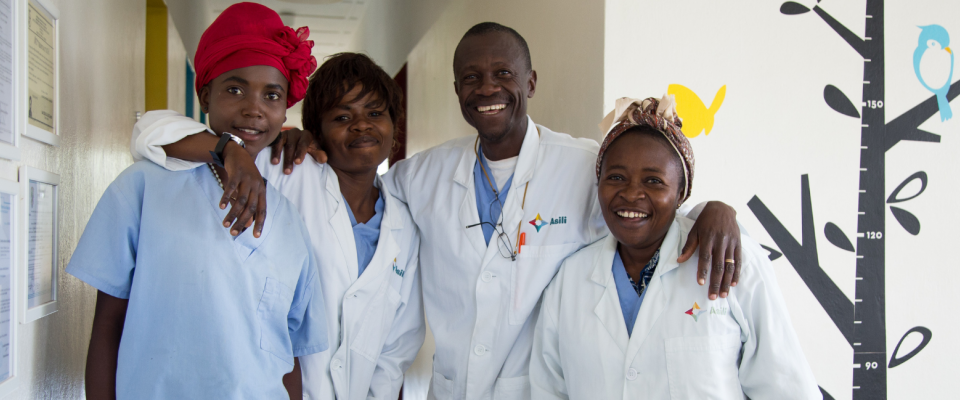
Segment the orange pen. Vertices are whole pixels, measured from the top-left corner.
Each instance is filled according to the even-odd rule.
[[[521,233],[518,240],[517,253],[519,255],[522,247],[525,243],[525,233]]]

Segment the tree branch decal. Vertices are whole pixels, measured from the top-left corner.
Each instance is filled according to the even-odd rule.
[[[855,298],[851,301],[828,276],[820,264],[816,243],[816,233],[808,175],[801,175],[801,229],[799,242],[756,195],[748,202],[748,206],[854,350],[852,393],[854,399],[885,399],[887,395],[887,369],[896,367],[918,354],[931,340],[932,332],[924,327],[917,327],[905,332],[889,360],[886,349],[885,298],[885,219],[886,207],[905,230],[914,235],[920,234],[920,220],[907,209],[888,205],[903,203],[920,195],[929,183],[923,170],[910,176],[887,198],[885,184],[885,153],[902,141],[940,143],[940,136],[920,129],[920,125],[936,114],[939,110],[936,96],[932,96],[886,124],[883,105],[885,98],[884,0],[866,0],[865,35],[862,39],[817,5],[811,7],[789,0],[781,5],[780,12],[788,16],[803,15],[813,11],[863,58],[863,95],[860,112],[841,90],[831,84],[824,87],[823,98],[828,107],[841,114],[861,120],[861,132],[856,247],[852,245],[839,227],[829,221],[824,228],[824,234],[833,245],[856,254]],[[903,339],[912,332],[922,335],[921,344],[904,355],[899,355]],[[902,189],[915,179],[920,179],[921,189],[911,196],[899,196]],[[960,96],[960,80],[951,84],[947,96],[948,101]],[[771,254],[771,260],[781,254],[774,249],[764,246]],[[825,398],[833,398],[822,389]]]

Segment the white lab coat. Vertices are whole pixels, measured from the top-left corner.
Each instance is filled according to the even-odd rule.
[[[304,398],[319,399],[397,399],[403,380],[403,374],[412,362],[423,342],[425,329],[420,287],[418,250],[420,237],[405,205],[395,199],[379,177],[375,181],[385,202],[377,249],[370,263],[359,278],[356,245],[345,202],[342,197],[337,176],[327,165],[316,163],[310,156],[289,175],[283,175],[281,166],[269,164],[269,148],[257,157],[256,163],[264,177],[295,205],[303,217],[317,258],[327,314],[330,350],[301,358]],[[156,116],[153,111],[144,115],[134,131],[133,147],[135,156],[139,153],[170,169],[188,168],[199,164],[167,158],[160,147],[202,130],[205,126],[168,110]]]
[[[527,239],[515,262],[500,256],[496,235],[485,245],[481,227],[465,228],[479,222],[474,181],[476,136],[460,138],[422,152],[394,165],[384,177],[387,185],[397,198],[407,203],[422,236],[420,252],[425,312],[437,343],[430,397],[438,399],[528,399],[530,395],[528,369],[540,295],[556,272],[562,260],[583,246],[603,237],[607,232],[597,203],[595,166],[598,149],[596,142],[554,132],[528,119],[528,125],[509,192],[504,200],[503,225],[511,242],[516,245],[519,229]],[[543,226],[538,230],[530,222],[538,217],[545,222],[564,222]]]
[[[726,299],[708,300],[708,287],[696,284],[697,256],[680,265],[675,261],[694,221],[679,216],[673,223],[662,245],[660,261],[649,284],[631,336],[627,332],[612,271],[612,264],[618,241],[612,235],[585,248],[564,261],[555,279],[544,292],[530,368],[534,399],[745,399],[822,399],[821,394],[794,332],[770,263],[760,246],[744,235],[742,239],[742,269],[739,283]],[[686,313],[697,303],[697,319]]]

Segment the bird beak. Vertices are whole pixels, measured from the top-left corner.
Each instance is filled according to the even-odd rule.
[[[948,47],[943,48],[949,53],[952,54],[952,50]]]

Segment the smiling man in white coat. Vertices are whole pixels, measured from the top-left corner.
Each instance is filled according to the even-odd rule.
[[[541,294],[566,256],[608,234],[597,201],[594,170],[599,145],[590,139],[576,139],[534,123],[526,113],[526,100],[533,97],[537,81],[525,40],[514,30],[495,23],[479,23],[463,36],[454,56],[454,85],[465,121],[477,129],[478,136],[455,139],[399,162],[383,177],[391,192],[407,205],[421,233],[420,261],[425,313],[435,338],[436,349],[430,399],[526,399],[530,398],[529,365]],[[707,206],[690,236],[712,252],[714,260],[737,259],[739,233],[732,208],[717,202]],[[723,297],[735,273],[733,264],[709,263],[710,253],[698,278],[704,283],[707,269],[713,269],[711,289],[714,296],[720,290],[723,277]],[[693,254],[694,244],[685,253]]]

